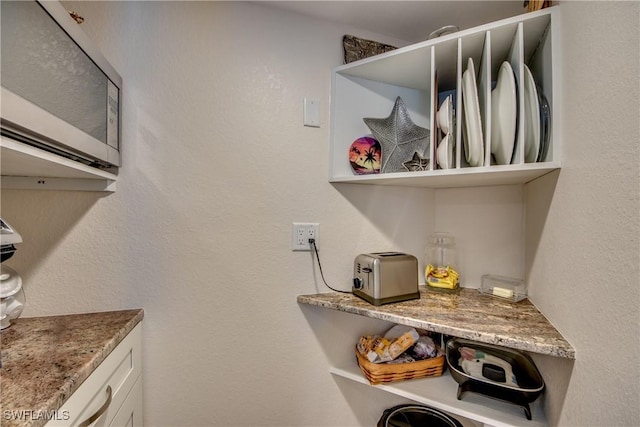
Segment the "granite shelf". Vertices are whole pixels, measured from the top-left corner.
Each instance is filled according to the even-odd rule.
[[[433,290],[425,286],[420,286],[420,299],[385,305],[376,307],[351,294],[333,292],[298,296],[297,303],[321,307],[387,321],[448,335],[540,354],[569,359],[575,359],[575,351],[573,347],[548,320],[528,299],[517,302],[512,302],[480,293],[475,289],[463,288],[454,293]]]

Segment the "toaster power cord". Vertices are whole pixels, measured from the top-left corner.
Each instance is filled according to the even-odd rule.
[[[345,291],[336,289],[332,287],[328,284],[327,283],[324,277],[322,268],[319,256],[317,247],[315,241],[315,239],[311,238],[310,237],[309,242],[310,246],[312,246],[316,256],[317,262],[318,260],[318,265],[322,280],[325,285],[326,286],[333,291],[341,293],[345,293],[349,294],[352,292],[348,291]]]

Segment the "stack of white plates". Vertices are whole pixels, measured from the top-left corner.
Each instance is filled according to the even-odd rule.
[[[463,74],[462,78],[463,82],[462,86],[463,102],[463,136],[465,157],[467,162],[470,166],[481,166],[483,163],[483,157],[484,147],[477,88],[474,64],[472,58],[469,58],[467,69]]]
[[[517,97],[518,88],[513,69],[508,61],[504,61],[500,66],[495,87],[491,94],[491,151],[497,165],[511,164],[517,139],[518,106]],[[524,79],[521,85],[524,104],[524,126],[522,130],[524,143],[524,158],[526,163],[545,161],[549,147],[550,135],[550,108],[546,98],[536,83],[528,66],[524,64]],[[462,91],[463,95],[462,126],[465,157],[469,166],[482,166],[484,158],[484,145],[474,64],[472,58],[468,58],[467,70],[463,73]]]

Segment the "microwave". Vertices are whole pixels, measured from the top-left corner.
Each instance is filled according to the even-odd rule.
[[[120,158],[122,78],[93,44],[67,10],[57,1],[4,1],[0,2],[1,36],[0,87],[0,127],[3,136],[91,166],[107,169],[120,167]]]

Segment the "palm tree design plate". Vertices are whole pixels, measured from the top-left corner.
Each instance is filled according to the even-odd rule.
[[[351,167],[355,174],[361,175],[368,174],[376,174],[380,173],[381,161],[381,147],[378,141],[370,136],[366,136],[356,139],[351,145],[349,151],[349,159]]]

